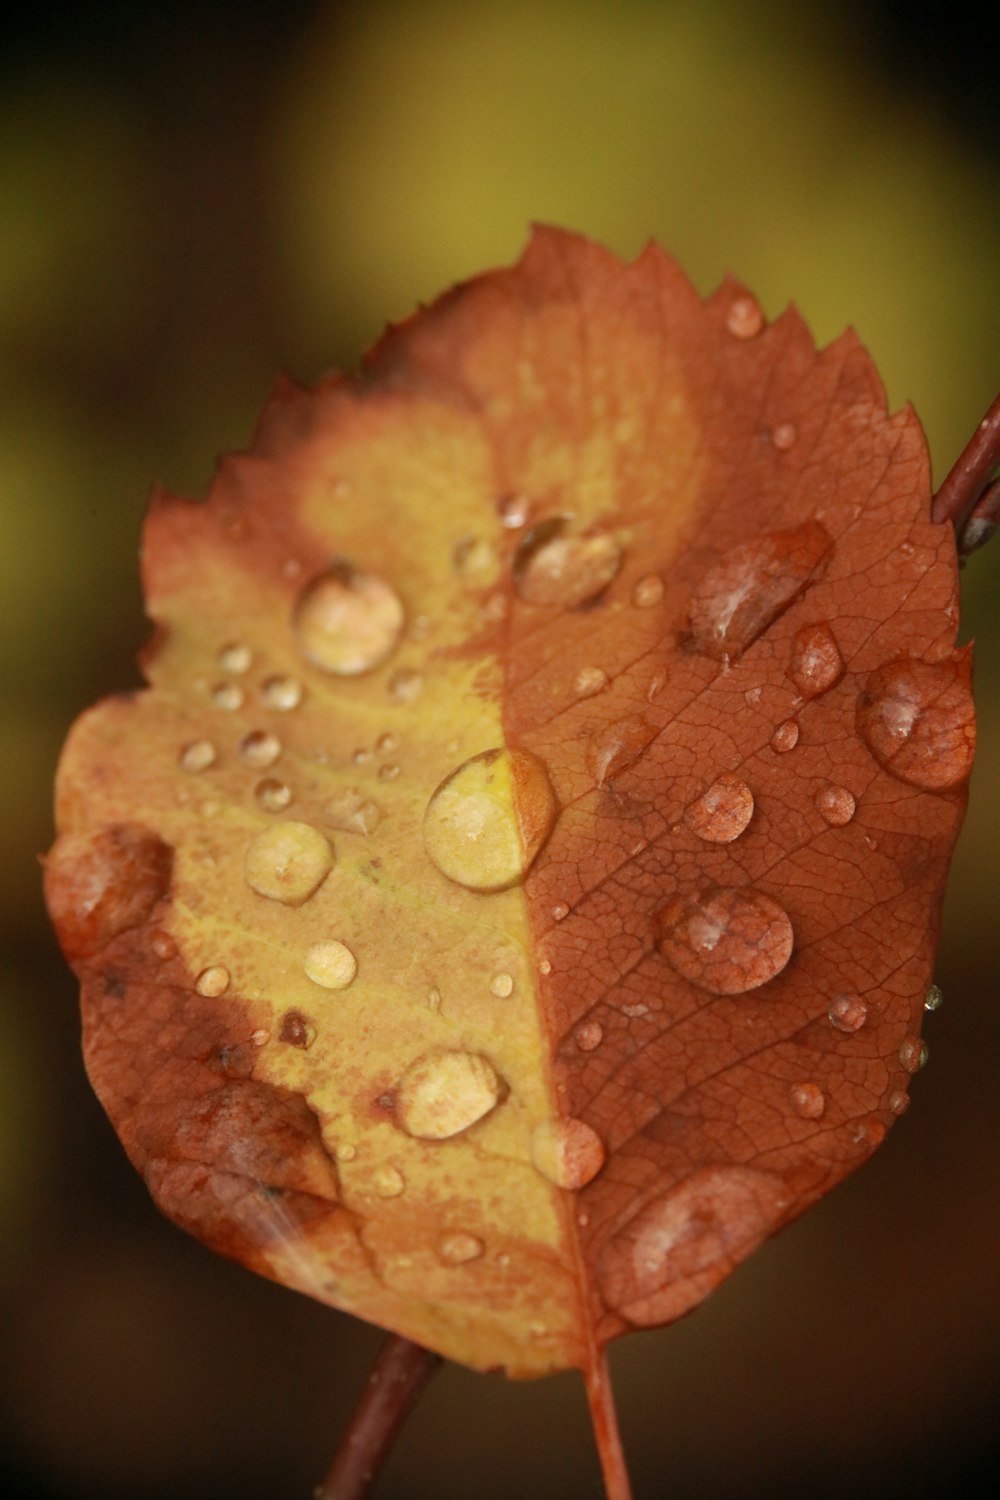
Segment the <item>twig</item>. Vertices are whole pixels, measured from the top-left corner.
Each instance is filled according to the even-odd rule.
[[[584,1373],[592,1422],[605,1485],[606,1500],[632,1500],[632,1489],[623,1451],[605,1349],[592,1351],[590,1366]]]
[[[429,1381],[443,1363],[442,1357],[401,1336],[391,1334],[383,1344],[363,1394],[351,1418],[332,1463],[324,1479],[314,1492],[314,1500],[365,1500],[410,1410]]]
[[[973,530],[981,533],[982,527],[970,527],[970,523],[981,506],[988,504],[990,478],[1000,464],[1000,393],[991,406],[936,493],[932,505],[932,519],[938,522],[951,521],[955,527],[961,552],[967,553],[987,538],[983,536],[972,545],[963,544],[967,531]],[[993,505],[995,512],[996,499],[994,495]]]

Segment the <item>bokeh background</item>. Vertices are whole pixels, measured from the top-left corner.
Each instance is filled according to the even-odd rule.
[[[652,0],[394,0],[192,4],[28,6],[0,49],[0,923],[0,1482],[5,1493],[40,1500],[303,1500],[324,1468],[380,1340],[377,1332],[218,1260],[158,1217],[88,1090],[79,1059],[75,989],[44,923],[37,857],[51,841],[50,790],[57,752],[72,717],[99,695],[138,683],[134,654],[146,634],[135,567],[138,532],[150,482],[201,494],[218,453],[244,445],[277,369],[311,381],[330,366],[350,367],[383,324],[462,276],[517,256],[532,218],[578,227],[631,256],[651,234],[676,254],[704,293],[730,268],[755,288],[770,315],[794,297],[822,343],[853,322],[881,368],[893,405],[912,399],[925,424],[939,481],[1000,385],[1000,111],[995,110],[997,58],[962,2],[922,19],[906,4],[656,3]],[[858,1176],[760,1253],[689,1320],[616,1346],[613,1370],[639,1497],[928,1496],[982,1488],[998,1458],[1000,1166],[997,890],[1000,886],[1000,544],[973,559],[964,576],[963,638],[976,636],[982,741],[969,818],[952,879],[939,975],[947,1003],[928,1023],[931,1058],[907,1117]],[[601,1491],[580,1385],[572,1375],[522,1386],[449,1368],[429,1391],[386,1471],[380,1497],[596,1497]]]

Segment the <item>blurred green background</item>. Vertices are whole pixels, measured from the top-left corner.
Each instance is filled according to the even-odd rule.
[[[58,748],[73,717],[100,694],[138,683],[134,653],[146,634],[135,566],[138,532],[150,482],[201,494],[218,453],[245,445],[276,370],[310,381],[329,366],[351,366],[382,325],[471,271],[517,256],[532,218],[583,229],[629,257],[652,235],[677,256],[704,293],[730,268],[755,288],[770,315],[794,297],[822,344],[852,322],[880,365],[893,405],[912,399],[926,426],[938,482],[1000,385],[1000,115],[995,108],[996,60],[963,3],[931,22],[901,4],[655,3],[651,0],[449,0],[189,5],[165,0],[154,9],[118,4],[35,7],[6,35],[0,61],[0,614],[2,817],[0,1008],[0,1476],[6,1494],[57,1500],[304,1500],[325,1465],[379,1341],[378,1333],[216,1259],[158,1218],[89,1092],[79,1063],[76,992],[45,925],[36,856],[51,842],[50,789]],[[947,1005],[928,1025],[932,1058],[907,1117],[864,1171],[761,1253],[688,1321],[615,1348],[616,1385],[639,1497],[926,1496],[983,1486],[997,1459],[1000,1213],[996,892],[1000,885],[1000,543],[965,570],[963,638],[976,637],[981,746],[970,817],[953,874],[939,974]],[[387,1471],[380,1497],[597,1497],[599,1482],[580,1386],[571,1375],[524,1387],[449,1368],[426,1396]]]

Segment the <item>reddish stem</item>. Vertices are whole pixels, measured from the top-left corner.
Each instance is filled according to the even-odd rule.
[[[623,1451],[605,1349],[592,1352],[590,1366],[584,1373],[591,1418],[605,1486],[606,1500],[632,1500],[632,1489]]]
[[[1000,393],[991,406],[936,493],[932,506],[932,519],[937,522],[951,520],[960,536],[965,521],[984,491],[993,472],[1000,464]]]
[[[352,1416],[327,1474],[314,1493],[314,1500],[365,1500],[409,1412],[426,1385],[443,1363],[442,1357],[401,1336],[390,1334],[382,1346],[361,1398]]]

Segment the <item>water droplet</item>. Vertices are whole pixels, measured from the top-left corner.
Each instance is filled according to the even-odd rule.
[[[762,697],[762,689],[759,685],[746,690],[744,694],[744,699],[747,704],[753,706],[759,703]]]
[[[491,993],[498,998],[505,998],[510,996],[514,989],[514,979],[509,973],[499,973],[492,977],[490,984]]]
[[[520,495],[504,496],[499,502],[497,507],[502,526],[508,529],[519,529],[525,525],[530,514],[530,503],[526,496]]]
[[[291,675],[271,675],[262,681],[260,689],[261,699],[266,707],[282,712],[291,711],[300,705],[303,695],[303,689],[301,683]]]
[[[557,1186],[569,1190],[579,1190],[593,1179],[603,1166],[606,1156],[605,1147],[597,1133],[581,1119],[565,1118],[542,1122],[533,1130],[530,1145],[532,1161],[540,1173]]]
[[[604,689],[608,684],[607,674],[599,667],[589,666],[583,668],[578,672],[574,682],[574,692],[581,698],[593,696]]]
[[[216,707],[229,712],[237,711],[242,707],[244,700],[244,690],[235,682],[220,682],[213,687],[210,694],[211,700]]]
[[[218,654],[218,662],[221,669],[225,672],[235,675],[244,675],[249,669],[253,661],[252,653],[246,645],[235,643],[230,643],[223,647]]]
[[[194,774],[201,772],[212,766],[217,758],[217,752],[215,746],[209,740],[198,740],[185,745],[182,749],[179,756],[179,765],[183,771]]]
[[[245,763],[255,769],[264,769],[273,765],[282,754],[282,745],[276,736],[268,731],[254,730],[245,735],[240,741],[238,749],[241,757]]]
[[[431,797],[423,820],[426,851],[435,865],[449,879],[472,890],[493,891],[504,889],[519,881],[534,860],[553,827],[557,812],[555,797],[543,763],[528,751],[493,749],[469,758],[441,782]]]
[[[356,1158],[357,1152],[355,1145],[349,1142],[342,1142],[337,1144],[335,1150],[335,1154],[338,1161],[345,1162],[350,1162]]]
[[[746,784],[736,776],[727,774],[718,779],[704,794],[688,807],[684,815],[684,821],[691,830],[702,839],[710,842],[730,843],[746,830],[754,813],[754,798]]]
[[[382,812],[380,807],[355,788],[344,788],[330,799],[325,808],[325,820],[333,827],[342,831],[371,834],[381,821]]]
[[[440,1243],[439,1253],[442,1260],[449,1265],[460,1265],[481,1257],[484,1252],[484,1244],[476,1235],[464,1232],[457,1232],[444,1236]]]
[[[394,751],[399,748],[400,741],[398,735],[392,732],[384,732],[376,741],[376,750],[381,754],[386,754]]]
[[[316,1029],[312,1022],[300,1010],[290,1010],[283,1015],[279,1032],[279,1041],[303,1049],[310,1049],[316,1038]]]
[[[161,929],[152,931],[149,940],[151,950],[155,958],[163,962],[167,961],[175,956],[177,952],[177,946],[170,934]]]
[[[401,1079],[396,1092],[396,1120],[402,1130],[419,1139],[442,1140],[464,1132],[492,1111],[500,1100],[502,1085],[491,1063],[483,1055],[462,1051],[440,1050],[429,1053],[411,1064]]]
[[[225,967],[214,965],[205,968],[197,976],[195,983],[195,989],[198,994],[209,998],[213,998],[221,995],[228,989],[230,982],[230,973]]]
[[[902,781],[930,790],[941,790],[963,783],[971,769],[975,744],[974,706],[969,685],[969,657],[965,656],[932,664],[913,659],[900,659],[871,673],[858,699],[856,718],[857,730],[878,763]]]
[[[774,447],[780,451],[788,451],[794,446],[797,440],[797,430],[794,424],[787,422],[776,426],[772,433],[772,442]]]
[[[455,547],[453,554],[453,561],[455,569],[462,581],[471,587],[483,587],[493,585],[499,573],[499,561],[496,550],[492,543],[486,539],[470,536],[461,539]]]
[[[440,1008],[442,998],[441,993],[436,987],[432,987],[427,994],[427,1003],[430,1009],[437,1012]]]
[[[657,574],[649,574],[640,578],[634,585],[631,596],[633,605],[639,608],[652,608],[662,601],[664,593],[664,586],[662,578]]]
[[[839,827],[848,824],[854,816],[856,809],[856,801],[853,795],[848,789],[838,786],[827,786],[818,793],[816,799],[817,809],[829,824]]]
[[[927,990],[924,1001],[924,1009],[929,1012],[933,1012],[939,1009],[943,1003],[944,996],[942,990],[936,984],[932,984]]]
[[[285,783],[275,778],[264,778],[256,786],[254,790],[254,796],[257,803],[263,810],[273,813],[283,811],[289,804],[292,798],[291,788]]]
[[[862,997],[851,993],[845,993],[835,997],[831,1002],[828,1009],[828,1019],[833,1027],[845,1033],[857,1032],[866,1022],[868,1017],[868,1006]]]
[[[299,599],[294,612],[293,626],[300,649],[308,660],[323,671],[340,676],[352,676],[370,671],[386,660],[398,646],[404,626],[404,610],[399,596],[389,583],[377,575],[359,571],[346,561],[339,561],[327,572],[309,584]]]
[[[341,990],[350,986],[356,975],[358,966],[355,956],[345,944],[337,940],[325,940],[311,945],[305,954],[304,969],[308,978],[321,987],[332,990]]]
[[[730,549],[706,572],[693,595],[690,607],[690,632],[693,645],[713,658],[732,660],[748,648],[806,589],[824,574],[833,551],[833,540],[819,521],[811,520],[791,528],[768,532]]]
[[[384,1164],[376,1169],[372,1177],[372,1184],[377,1196],[384,1198],[394,1198],[399,1196],[405,1191],[405,1180],[401,1172],[392,1165]]]
[[[401,703],[413,703],[419,696],[423,687],[423,679],[420,673],[412,669],[399,669],[388,678],[387,688],[390,696],[394,701]]]
[[[311,825],[295,821],[283,821],[257,834],[249,843],[244,862],[244,875],[251,888],[264,897],[291,906],[301,905],[312,896],[329,873],[334,863],[333,851],[328,839]]]
[[[885,1125],[876,1116],[869,1116],[864,1119],[853,1122],[849,1127],[849,1133],[852,1143],[867,1153],[874,1151],[884,1140],[886,1132]]]
[[[557,516],[540,523],[525,535],[516,552],[513,564],[513,582],[518,593],[527,603],[572,608],[591,602],[608,587],[622,564],[622,549],[611,533],[596,529],[577,533],[567,517]]]
[[[595,1021],[583,1022],[575,1029],[574,1036],[575,1044],[580,1051],[587,1053],[596,1050],[603,1040],[604,1030],[600,1023]]]
[[[817,1084],[810,1082],[795,1085],[790,1092],[791,1103],[796,1112],[804,1118],[814,1120],[821,1118],[825,1112],[826,1104],[826,1098],[821,1088]]]
[[[365,747],[358,747],[352,754],[352,763],[360,766],[368,763],[373,759],[372,751]]]
[[[786,753],[794,749],[798,742],[800,730],[796,719],[788,719],[778,726],[772,735],[770,742],[771,748],[778,753]]]
[[[887,1106],[891,1113],[897,1117],[902,1115],[908,1110],[911,1101],[909,1095],[902,1091],[892,1091],[887,1100]]]
[[[911,1074],[918,1072],[925,1066],[929,1055],[928,1045],[919,1036],[906,1036],[900,1044],[898,1051],[899,1060],[904,1069]]]
[[[569,913],[569,906],[563,902],[558,902],[552,908],[552,916],[555,922],[559,922],[563,921]]]
[[[270,1040],[270,1032],[265,1028],[260,1027],[253,1030],[250,1035],[250,1040],[253,1045],[258,1048],[267,1044]]]
[[[629,716],[623,719],[603,727],[592,736],[587,749],[587,766],[597,785],[613,780],[637,762],[643,753],[656,737],[658,732],[655,726],[639,716]]]
[[[781,973],[790,959],[793,946],[793,931],[787,912],[771,898],[753,889],[717,888],[695,897],[675,896],[656,916],[659,951],[684,978],[713,994],[741,994],[765,984]]]
[[[802,627],[793,637],[788,675],[805,698],[815,698],[826,692],[838,682],[843,674],[844,664],[839,648],[829,625],[823,622]]]
[[[379,781],[384,783],[393,781],[398,778],[401,772],[400,765],[393,763],[386,763],[379,768],[378,777]]]
[[[539,963],[539,972],[544,976],[551,975],[553,967],[551,961],[543,958]]]
[[[733,336],[742,339],[749,339],[759,335],[764,325],[764,316],[762,310],[756,300],[748,294],[741,294],[733,298],[728,310],[726,320],[726,327]]]

